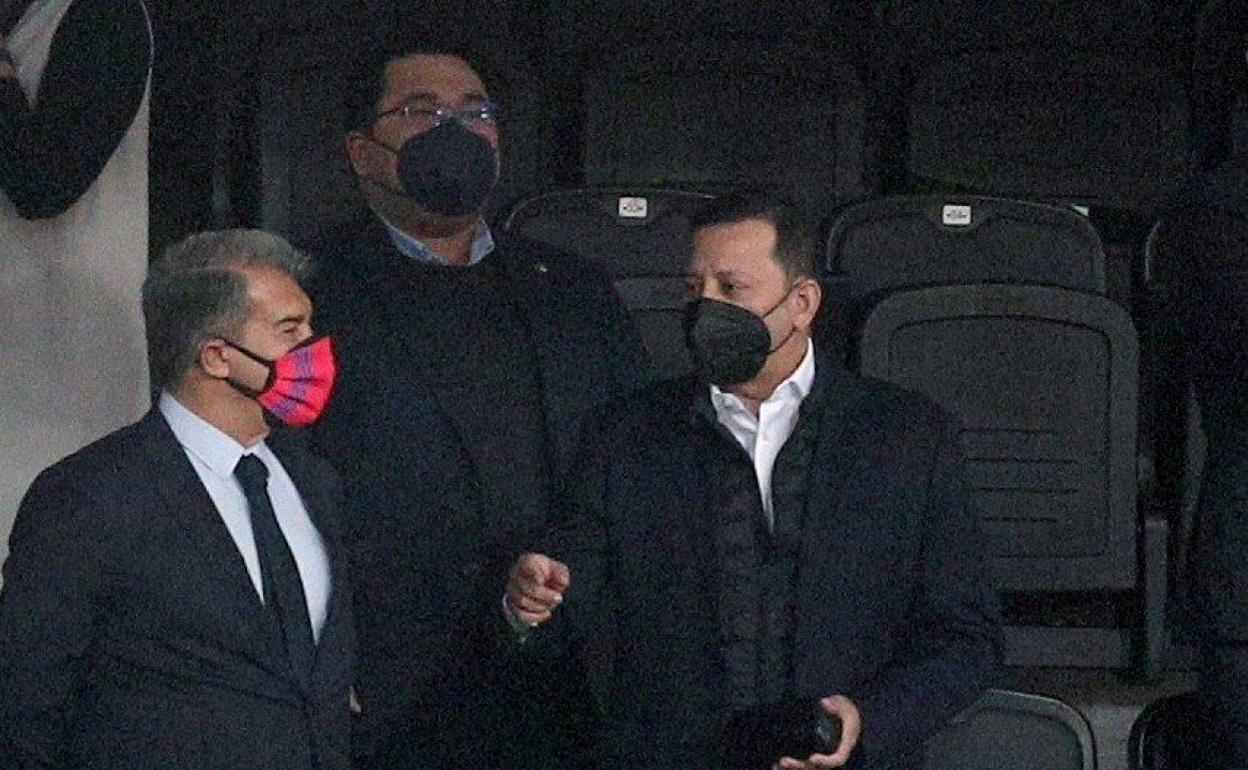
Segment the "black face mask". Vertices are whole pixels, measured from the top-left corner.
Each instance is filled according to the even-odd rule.
[[[684,326],[686,345],[691,354],[697,375],[704,381],[721,387],[746,382],[759,374],[770,354],[782,347],[796,331],[795,326],[776,347],[771,347],[771,335],[764,321],[789,298],[787,294],[761,317],[738,305],[711,299],[701,299],[690,302],[685,311]]]
[[[401,193],[388,185],[383,186],[412,200],[426,211],[440,215],[458,217],[480,212],[498,180],[499,165],[496,150],[487,140],[463,126],[458,120],[448,119],[431,129],[408,138],[397,151],[369,137],[372,141],[396,154],[398,159],[397,173],[403,189]]]

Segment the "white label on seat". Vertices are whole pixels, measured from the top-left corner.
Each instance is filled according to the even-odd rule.
[[[1076,205],[1072,204],[1071,208],[1078,213],[1086,217],[1090,216],[1090,207],[1083,205]]]
[[[643,197],[620,197],[618,200],[618,216],[622,218],[634,218],[643,219],[647,217],[648,213],[648,200]]]
[[[944,225],[949,226],[970,226],[972,218],[972,210],[970,206],[966,205],[960,205],[948,204],[943,206],[942,213],[942,220]]]

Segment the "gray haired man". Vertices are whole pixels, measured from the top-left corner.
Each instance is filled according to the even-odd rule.
[[[105,437],[45,470],[27,492],[12,533],[0,599],[0,753],[8,767],[161,768],[258,767],[297,770],[349,767],[349,691],[355,645],[336,518],[339,506],[337,484],[330,469],[298,446],[296,431],[270,432],[274,422],[300,426],[313,422],[329,395],[336,374],[330,341],[311,337],[311,303],[299,284],[308,260],[278,237],[257,230],[197,234],[170,248],[148,273],[143,299],[152,381],[161,391],[156,405],[142,420]]]

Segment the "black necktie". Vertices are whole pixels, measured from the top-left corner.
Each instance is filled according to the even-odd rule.
[[[267,490],[268,469],[260,459],[253,455],[244,455],[239,461],[234,472],[242,487],[247,500],[253,532],[260,563],[265,603],[276,615],[282,629],[290,662],[296,676],[306,685],[311,673],[315,647],[302,583],[292,553],[276,519]]]

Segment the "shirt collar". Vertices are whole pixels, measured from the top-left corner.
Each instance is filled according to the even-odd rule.
[[[382,217],[383,222],[393,243],[398,250],[410,259],[418,263],[446,266],[448,262],[444,256],[434,251],[426,244],[398,228]],[[476,265],[494,250],[495,244],[492,233],[483,220],[479,218],[474,225],[473,239],[470,247],[468,265]]]
[[[796,369],[783,381],[778,385],[763,403],[774,403],[787,400],[802,402],[810,393],[813,386],[815,374],[815,362],[813,341],[808,339],[806,353]],[[744,404],[738,396],[723,390],[715,385],[710,385],[712,403],[717,410],[732,408],[744,408]]]
[[[162,391],[158,401],[158,407],[180,444],[201,461],[215,474],[226,479],[232,478],[237,463],[244,454],[255,454],[272,468],[272,452],[263,441],[245,448],[234,439],[183,405],[169,391]]]

